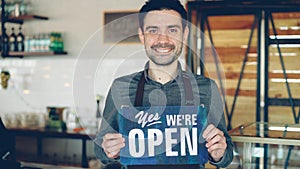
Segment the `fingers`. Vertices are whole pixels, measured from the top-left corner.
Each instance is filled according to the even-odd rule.
[[[213,125],[211,124],[207,126],[207,127],[204,131],[202,136],[204,137],[207,142],[206,145],[207,149],[209,153],[214,159],[216,161],[220,160],[223,156],[225,152],[227,145],[226,141],[226,137],[224,135],[223,131],[220,130]]]
[[[223,155],[226,149],[227,145],[225,137],[217,136],[216,137],[211,140],[211,141],[206,144],[206,146],[208,150],[208,151],[211,155],[212,157],[217,158],[221,158]]]
[[[208,140],[206,146],[209,147],[213,146],[213,145],[218,143],[224,146],[225,145],[226,147],[226,138],[222,135],[215,135],[212,139]]]
[[[115,158],[119,156],[120,149],[124,147],[125,145],[125,140],[122,136],[121,134],[111,133],[107,133],[103,138],[102,147],[104,151],[109,158]]]
[[[224,150],[225,150],[227,146],[227,144],[225,143],[219,143],[217,144],[213,144],[209,146],[207,146],[209,154],[210,153],[211,153],[216,150],[217,150],[221,151],[221,154],[223,149]]]
[[[211,124],[210,123],[204,131],[202,137],[203,135],[203,139],[204,137],[206,141],[209,141],[210,140],[217,135],[225,136],[224,135],[224,133],[213,125]]]

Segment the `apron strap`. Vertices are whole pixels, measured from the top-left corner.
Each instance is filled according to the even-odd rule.
[[[137,88],[135,100],[135,107],[141,107],[143,102],[144,89],[145,83],[146,79],[145,81],[145,76],[144,71],[143,71],[140,78]]]
[[[194,105],[194,98],[192,88],[191,82],[188,76],[189,75],[187,75],[183,73],[182,75],[183,79],[185,95],[186,99],[186,105],[190,105],[190,106]],[[135,107],[141,107],[143,103],[144,90],[145,82],[146,82],[145,77],[144,71],[143,71],[140,78],[137,88],[135,100]]]
[[[186,105],[190,105],[190,106],[194,105],[194,98],[193,94],[192,87],[190,79],[187,74],[182,73],[183,80],[185,93]]]

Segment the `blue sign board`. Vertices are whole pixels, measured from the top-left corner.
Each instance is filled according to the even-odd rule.
[[[179,164],[205,164],[208,160],[208,153],[205,145],[205,141],[202,137],[202,131],[206,123],[207,116],[206,109],[200,106],[171,106],[163,107],[165,106],[143,107],[129,107],[123,106],[119,114],[119,131],[125,139],[125,147],[121,149],[120,158],[121,163],[125,165],[156,165]]]

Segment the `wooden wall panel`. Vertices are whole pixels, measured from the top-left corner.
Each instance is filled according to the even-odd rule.
[[[286,69],[289,70],[298,70],[299,72],[300,68],[299,64],[300,60],[300,54],[299,56],[291,57],[285,56],[287,57],[283,57],[284,64]],[[279,57],[269,57],[269,67],[271,71],[274,70],[282,70],[281,62],[280,61]]]
[[[256,99],[253,97],[238,97],[237,99],[237,103],[235,109],[234,114],[232,117],[232,126],[238,126],[242,124],[254,122],[256,119],[255,109]],[[229,104],[232,104],[233,100],[233,97],[227,96],[226,99]],[[231,106],[229,106],[230,111],[231,110]]]
[[[284,107],[274,106],[270,106],[269,109],[269,121],[277,123],[278,123],[294,124],[295,123],[294,120],[292,110],[290,107]],[[295,108],[296,112],[300,111],[299,110],[299,108]]]
[[[288,98],[288,94],[286,86],[287,85],[283,82],[271,83],[270,81],[269,90],[269,95],[270,97],[281,98]],[[289,83],[291,93],[294,99],[295,98],[300,98],[300,85],[299,81],[298,83]],[[271,82],[271,79],[270,80]]]
[[[241,30],[212,30],[212,36],[214,37],[213,41],[216,47],[240,47],[246,45],[247,45],[249,37],[250,37],[250,29],[245,29]],[[252,42],[256,42],[257,38],[257,37],[256,33],[254,33]],[[205,34],[208,38],[209,37],[207,33]]]
[[[226,89],[226,98],[230,111],[232,102],[236,89],[242,65],[245,55],[247,45],[250,35],[250,29],[254,20],[254,17],[250,15],[242,15],[240,16],[210,16],[209,21],[215,49],[218,55],[218,64],[222,71],[223,82]],[[257,53],[256,49],[257,37],[257,29],[255,29],[248,58],[244,72],[244,77],[241,83],[241,89],[238,96],[232,122],[232,126],[235,127],[245,123],[254,122],[256,119],[256,88],[257,66]],[[277,33],[280,35],[300,35],[300,12],[294,12],[292,13],[277,13],[273,14]],[[285,67],[288,71],[288,78],[293,79],[300,79],[300,68],[299,64],[300,58],[300,47],[296,48],[280,48],[284,58]],[[276,47],[270,46],[269,49],[269,75],[270,79],[282,79],[283,77],[281,66],[279,60],[279,55]],[[270,110],[269,121],[271,122],[294,123],[290,107],[277,107],[273,106],[268,109]],[[206,44],[207,49],[205,55],[206,75],[214,79],[219,84],[212,51],[207,48],[212,47],[211,44]],[[269,97],[286,98],[287,96],[286,88],[284,83],[275,83],[270,80]],[[294,98],[300,98],[300,82],[296,83],[290,83],[292,93]],[[207,30],[205,34],[207,40],[209,38]],[[273,33],[272,29],[270,29],[271,36]]]
[[[224,72],[240,72],[242,67],[242,61],[236,63],[228,62],[219,62],[219,68],[222,68]],[[257,65],[256,62],[247,62],[245,68],[245,73],[256,73],[257,69]],[[207,70],[212,72],[217,69],[215,63],[206,63],[205,65]]]
[[[243,79],[241,83],[241,89],[248,90],[256,90],[256,79]],[[226,88],[236,88],[237,86],[237,80],[235,79],[226,79]]]

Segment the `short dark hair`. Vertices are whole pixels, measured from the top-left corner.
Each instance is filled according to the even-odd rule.
[[[174,10],[178,12],[181,16],[183,29],[185,28],[186,24],[187,17],[187,13],[183,6],[180,2],[179,0],[148,0],[142,7],[139,12],[139,25],[142,30],[143,30],[144,23],[144,19],[148,12],[156,10]]]

